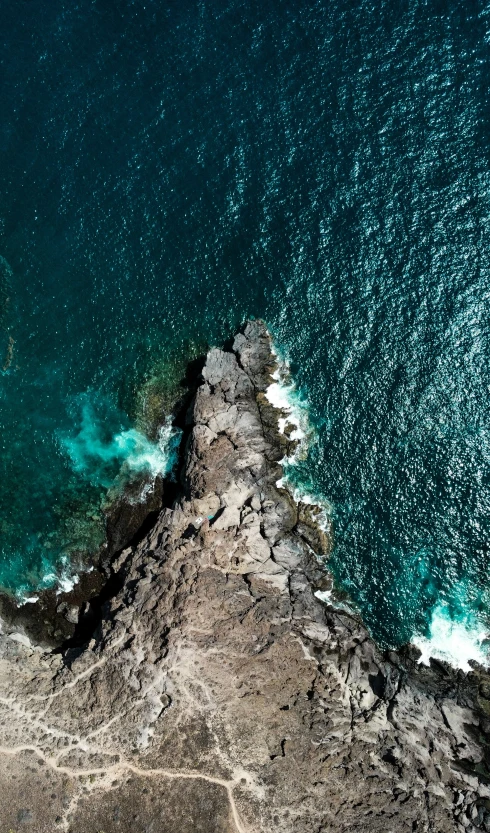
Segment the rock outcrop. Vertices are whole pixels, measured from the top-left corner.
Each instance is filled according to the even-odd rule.
[[[313,594],[324,573],[313,549],[328,548],[322,536],[314,534],[314,516],[295,504],[287,490],[277,489],[284,439],[264,395],[274,363],[267,332],[262,322],[251,322],[229,351],[210,350],[191,411],[180,499],[161,512],[154,527],[138,545],[121,552],[112,568],[122,579],[87,646],[51,654],[4,634],[0,641],[0,831],[47,833],[313,833],[409,833],[490,830],[490,800],[487,735],[490,725],[490,684],[481,668],[466,676],[434,662],[431,668],[418,666],[410,651],[382,654],[357,618],[324,605]]]

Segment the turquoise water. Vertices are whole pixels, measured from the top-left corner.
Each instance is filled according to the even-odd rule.
[[[489,367],[490,240],[489,68],[490,8],[481,2],[362,2],[162,3],[130,1],[5,0],[2,6],[0,79],[0,343],[5,369],[0,376],[0,584],[27,591],[101,541],[100,509],[118,472],[167,466],[173,451],[155,433],[156,419],[186,360],[211,343],[220,343],[248,316],[264,316],[291,365],[301,395],[307,399],[317,438],[295,475],[305,487],[333,502],[337,545],[331,563],[339,583],[349,591],[379,641],[394,645],[416,634],[428,635],[435,610],[474,629],[487,628],[490,484]]]

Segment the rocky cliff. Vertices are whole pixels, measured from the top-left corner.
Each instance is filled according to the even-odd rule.
[[[84,647],[51,654],[12,634],[0,637],[0,832],[70,833],[330,833],[406,833],[490,830],[490,774],[486,764],[490,706],[490,683],[481,668],[466,676],[434,662],[431,668],[418,666],[410,650],[386,655],[379,651],[358,619],[319,603],[313,592],[324,575],[316,556],[329,548],[311,508],[295,504],[287,491],[276,488],[286,437],[277,432],[277,415],[264,396],[274,364],[268,333],[261,322],[251,322],[229,351],[210,350],[191,410],[180,497],[160,514],[155,525],[138,545],[123,551],[112,566],[117,586],[90,641]]]

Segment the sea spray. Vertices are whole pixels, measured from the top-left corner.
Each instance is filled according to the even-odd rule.
[[[312,430],[310,425],[307,402],[301,397],[291,377],[290,366],[288,360],[280,356],[276,348],[272,346],[272,353],[276,362],[277,366],[272,375],[273,381],[266,390],[266,396],[269,402],[282,413],[278,420],[279,432],[296,444],[296,450],[294,454],[287,457],[286,464],[292,465],[299,456],[306,456],[309,438]]]
[[[32,536],[24,544],[24,552],[13,552],[1,563],[0,586],[14,592],[20,605],[35,600],[34,592],[56,588],[56,594],[69,592],[78,582],[80,573],[94,569],[87,559],[98,551],[105,538],[104,510],[113,499],[117,499],[129,484],[136,483],[138,488],[128,491],[128,503],[144,502],[153,488],[157,477],[171,477],[177,458],[181,432],[173,426],[169,417],[159,429],[156,443],[152,442],[134,428],[123,428],[110,435],[107,430],[108,424],[114,427],[115,409],[104,410],[108,420],[103,424],[100,397],[96,397],[98,408],[94,403],[94,398],[83,397],[78,431],[72,435],[59,436],[61,446],[69,460],[73,471],[88,483],[89,489],[86,500],[78,502],[76,490],[67,496],[67,505],[60,504],[58,525],[46,535]],[[20,573],[24,576],[21,583],[18,579]]]
[[[317,494],[309,479],[308,457],[315,445],[316,433],[311,421],[306,398],[300,395],[291,377],[289,362],[279,356],[278,351],[273,349],[277,367],[273,375],[273,381],[266,392],[267,400],[282,413],[278,420],[280,433],[286,436],[291,442],[292,452],[282,459],[283,475],[276,485],[290,490],[296,502],[318,506],[321,511],[319,515],[320,526],[331,535],[332,529],[333,508],[330,502]],[[452,603],[436,603],[426,632],[416,632],[411,635],[411,640],[421,652],[420,662],[428,664],[431,657],[447,662],[454,667],[468,671],[472,660],[483,665],[488,665],[490,656],[489,634],[480,618],[469,612],[476,607],[486,608],[481,599],[477,606],[469,588],[460,584],[452,589],[451,598]],[[414,590],[422,584],[427,595],[432,588],[433,597],[437,599],[437,588],[432,586],[430,568],[430,552],[422,549],[410,558],[405,552],[402,559],[407,573],[418,576],[419,582],[414,584]],[[362,615],[362,607],[339,586],[333,583],[325,589],[317,590],[315,594],[319,600],[339,610]]]
[[[158,476],[169,476],[176,462],[181,432],[172,425],[171,418],[167,417],[164,423],[159,430],[156,442],[152,442],[142,433],[135,428],[127,426],[125,417],[114,409],[108,402],[99,396],[95,402],[88,396],[80,398],[81,414],[77,433],[70,436],[65,435],[60,438],[69,457],[74,471],[80,474],[93,485],[107,489],[112,488],[117,477],[121,486],[138,475],[147,475],[148,481],[152,481]],[[115,429],[115,422],[120,423]]]
[[[291,376],[289,361],[279,355],[277,348],[273,345],[272,350],[277,366],[272,375],[273,381],[266,390],[266,397],[270,404],[279,411],[278,426],[279,432],[289,440],[291,451],[281,461],[283,475],[275,484],[280,488],[288,488],[297,504],[302,503],[319,509],[316,520],[321,529],[330,536],[332,535],[332,523],[333,507],[328,500],[315,494],[311,487],[299,473],[300,462],[306,460],[310,449],[315,440],[315,430],[310,419],[308,403],[298,390]]]
[[[427,633],[414,635],[412,642],[421,652],[419,662],[428,665],[431,657],[444,661],[457,668],[467,671],[471,670],[470,661],[474,661],[484,666],[489,666],[490,654],[489,632],[477,616],[472,613],[468,607],[457,618],[446,601],[435,605]]]
[[[76,398],[71,406],[71,415],[77,427],[76,432],[59,434],[60,448],[68,459],[73,472],[90,485],[95,502],[87,505],[79,518],[72,512],[57,531],[52,532],[44,544],[58,553],[39,579],[31,584],[33,588],[44,589],[56,586],[57,593],[70,591],[77,582],[80,570],[92,569],[86,562],[86,556],[96,551],[105,538],[104,514],[110,504],[124,493],[129,504],[144,503],[154,488],[157,477],[171,477],[178,458],[181,430],[172,425],[171,417],[166,417],[157,432],[155,441],[151,441],[140,431],[129,425],[129,420],[110,400],[99,393],[91,391]],[[20,598],[24,601],[31,586],[20,588]],[[83,546],[84,541],[88,542],[92,532],[92,546]]]

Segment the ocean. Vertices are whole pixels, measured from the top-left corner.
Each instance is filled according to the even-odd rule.
[[[314,432],[306,457],[289,468],[295,486],[331,503],[336,537],[329,567],[380,644],[392,647],[411,640],[458,663],[485,658],[489,626],[490,392],[490,4],[468,0],[328,0],[196,1],[119,0],[1,0],[0,114],[0,586],[23,597],[66,577],[102,542],[104,501],[133,473],[169,471],[178,439],[169,425],[156,429],[188,360],[228,338],[248,316],[265,318],[280,354],[289,361],[298,399],[306,405]]]

